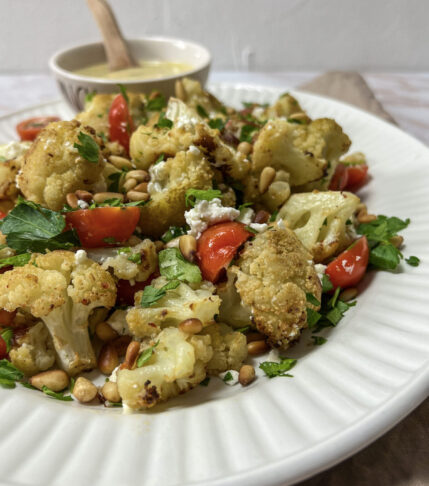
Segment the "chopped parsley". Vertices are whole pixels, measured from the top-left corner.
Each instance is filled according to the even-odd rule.
[[[166,100],[164,96],[165,95],[159,94],[151,99],[149,99],[146,108],[149,111],[160,111],[167,106]]]
[[[169,280],[179,280],[191,283],[197,283],[201,282],[202,278],[201,272],[199,268],[196,264],[191,263],[186,260],[178,248],[169,248],[159,252],[158,256],[159,258],[159,266],[160,274]]]
[[[88,103],[92,101],[94,97],[97,93],[96,91],[93,91],[86,94],[84,100],[86,105],[86,103]]]
[[[310,293],[306,293],[306,298],[307,302],[308,302],[316,307],[321,305],[320,301],[318,301],[314,295]]]
[[[161,288],[156,288],[151,285],[146,286],[143,291],[141,299],[141,306],[145,308],[151,306],[163,297],[165,296],[167,291],[175,289],[180,285],[180,281],[174,280],[169,282]]]
[[[215,118],[209,120],[208,125],[213,129],[217,129],[220,131],[222,131],[224,129],[225,125],[225,121],[221,118]]]
[[[328,292],[333,289],[333,285],[330,280],[329,276],[327,274],[323,274],[322,279],[322,292],[324,293]]]
[[[76,143],[72,146],[77,149],[80,156],[84,159],[92,163],[98,163],[99,159],[99,147],[95,140],[89,135],[83,132],[79,132],[78,137],[80,144]]]
[[[17,267],[22,266],[26,264],[30,261],[31,257],[31,253],[23,253],[14,256],[2,259],[0,259],[0,268],[2,268],[8,266],[13,266]]]
[[[269,221],[270,222],[275,222],[278,214],[279,212],[279,210],[275,210],[271,215]]]
[[[296,365],[297,361],[296,359],[288,358],[281,358],[280,363],[267,361],[266,362],[262,362],[259,366],[269,378],[280,376],[286,377],[290,377],[294,376],[287,373],[290,370]]]
[[[154,163],[155,164],[157,164],[165,160],[165,154],[163,153],[161,153],[158,157]]]
[[[198,113],[200,117],[205,118],[209,118],[209,116],[207,112],[204,108],[204,107],[198,104],[196,108]]]
[[[205,379],[200,382],[200,386],[202,386],[207,387],[210,381],[210,377],[206,377]]]
[[[141,254],[139,253],[133,253],[131,247],[122,247],[117,250],[118,255],[119,254],[126,254],[127,256],[127,260],[132,262],[136,264],[141,264]]]
[[[114,237],[105,237],[104,239],[103,237],[103,242],[107,244],[112,245],[120,243],[121,242],[117,241]]]
[[[116,193],[120,192],[120,185],[129,169],[123,169],[119,172],[115,172],[109,175],[107,178],[109,182],[108,186],[108,190],[112,192],[116,192]]]
[[[154,127],[171,129],[173,125],[173,121],[167,118],[166,119],[165,112],[161,112],[157,123],[154,125],[156,126]]]
[[[226,383],[233,380],[233,377],[230,371],[229,371],[224,375],[223,380]]]
[[[117,85],[119,89],[121,94],[125,100],[128,105],[129,103],[129,98],[125,88],[124,85],[120,84],[117,84]]]
[[[243,326],[245,327],[238,328],[233,331],[238,332],[245,334],[250,331],[251,327],[249,326]]]
[[[222,196],[222,192],[217,189],[202,190],[194,189],[187,189],[185,196],[185,202],[187,207],[191,206],[194,207],[197,201],[206,200],[210,201],[216,198],[220,198]]]
[[[1,338],[5,341],[6,345],[6,352],[9,352],[11,348],[11,345],[13,337],[13,332],[11,328],[7,327],[0,332],[0,334]]]
[[[255,131],[259,130],[259,127],[254,125],[248,124],[242,126],[239,138],[240,142],[247,142],[251,143],[253,134]]]
[[[172,240],[187,233],[187,229],[188,228],[184,227],[171,226],[161,237],[161,242],[162,240],[165,244]]]
[[[15,388],[15,382],[22,380],[24,378],[24,374],[10,362],[3,358],[0,362],[0,386],[7,388]]]
[[[65,391],[59,392],[55,392],[46,386],[42,386],[42,392],[52,398],[63,401],[73,401],[73,398],[69,395],[64,395]]]
[[[139,368],[141,367],[149,361],[153,354],[155,349],[158,346],[159,342],[158,340],[154,345],[144,350],[139,356],[136,363]]]
[[[313,341],[313,345],[317,345],[318,346],[322,345],[327,342],[327,339],[321,336],[311,336],[311,337]]]
[[[409,258],[405,259],[406,263],[407,263],[411,266],[418,267],[420,263],[420,259],[418,257],[414,256],[410,256]]]

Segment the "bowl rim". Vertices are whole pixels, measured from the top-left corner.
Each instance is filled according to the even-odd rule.
[[[140,84],[147,84],[155,82],[161,82],[178,79],[195,74],[202,71],[210,66],[212,61],[212,57],[210,52],[206,47],[199,43],[181,38],[168,37],[164,36],[145,36],[145,37],[125,39],[129,42],[160,41],[174,43],[180,42],[198,49],[203,52],[204,57],[200,65],[197,67],[179,74],[157,78],[135,79],[131,80],[123,79],[117,80],[93,77],[76,74],[59,66],[58,61],[59,57],[69,52],[78,48],[87,48],[95,46],[103,46],[103,42],[99,41],[82,44],[75,44],[57,51],[49,58],[49,67],[54,74],[58,74],[76,81],[82,81],[93,84],[114,85],[121,84],[125,85]]]

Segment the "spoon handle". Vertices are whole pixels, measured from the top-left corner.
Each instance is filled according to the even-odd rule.
[[[87,3],[96,21],[101,32],[110,71],[115,71],[126,68],[138,66],[137,62],[133,59],[126,42],[121,32],[113,12],[105,0],[87,0]]]

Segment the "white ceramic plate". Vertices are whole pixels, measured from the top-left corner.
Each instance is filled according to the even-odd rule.
[[[296,93],[304,108],[314,117],[334,117],[353,140],[353,150],[361,150],[368,155],[372,179],[361,194],[372,212],[411,218],[413,223],[403,232],[406,242],[404,254],[420,256],[422,263],[416,268],[403,264],[397,274],[382,272],[369,276],[357,304],[336,328],[327,332],[328,342],[320,347],[308,346],[309,336],[305,333],[299,346],[288,351],[287,356],[300,358],[292,378],[259,379],[246,389],[225,386],[220,380],[213,380],[208,388],[200,387],[165,406],[146,413],[123,416],[120,411],[59,402],[28,389],[0,390],[0,484],[10,486],[102,486],[115,484],[120,486],[227,485],[255,486],[289,484],[305,478],[346,458],[384,433],[427,397],[429,376],[429,308],[427,304],[429,283],[429,149],[397,128],[350,106],[309,94]],[[211,88],[226,103],[239,105],[241,101],[271,102],[279,93],[279,89],[221,84]],[[0,142],[15,138],[14,127],[19,120],[39,114],[71,116],[62,101],[34,107],[0,119]]]

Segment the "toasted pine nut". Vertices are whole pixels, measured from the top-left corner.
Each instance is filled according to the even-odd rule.
[[[267,166],[262,171],[260,175],[259,184],[259,193],[264,194],[267,190],[270,185],[273,181],[276,173],[274,168]]]
[[[345,302],[349,301],[353,299],[358,295],[358,291],[357,288],[356,288],[351,287],[346,289],[339,294],[339,298],[340,300]]]
[[[238,377],[239,382],[242,386],[246,386],[252,382],[255,378],[255,370],[253,366],[249,365],[244,365],[240,368],[239,373],[239,379]]]
[[[119,169],[132,169],[133,167],[132,163],[127,159],[123,157],[114,155],[109,156],[109,162],[110,162],[116,167]]]
[[[110,199],[120,199],[122,202],[124,198],[124,195],[120,193],[110,192],[102,192],[94,194],[93,199],[96,203],[102,203],[107,200]]]
[[[130,178],[126,180],[125,181],[123,185],[123,189],[127,192],[135,188],[137,184],[137,182],[135,179],[131,178]]]
[[[118,387],[116,383],[115,382],[107,381],[103,386],[101,390],[101,392],[104,398],[109,401],[115,403],[121,402],[121,398],[118,391]]]
[[[119,357],[125,356],[128,346],[131,341],[131,337],[129,336],[125,336],[125,335],[119,337],[110,343],[116,350]]]
[[[62,370],[49,370],[37,374],[31,377],[29,381],[31,385],[41,390],[44,385],[55,392],[63,391],[69,384],[69,378],[66,372]]]
[[[168,248],[179,248],[180,238],[181,237],[178,237],[174,238],[165,244],[165,247]]]
[[[261,334],[261,333],[254,331],[256,332],[249,332],[245,334],[247,342],[248,343],[256,341],[260,341],[264,339],[264,335]]]
[[[179,239],[179,248],[183,256],[187,261],[192,262],[194,261],[197,248],[197,243],[195,237],[191,235],[182,235]]]
[[[360,210],[365,210],[365,212],[367,212],[367,208],[366,204],[365,204],[361,202],[361,203],[358,204],[356,210],[358,212],[362,211]]]
[[[368,223],[373,221],[377,219],[377,216],[372,214],[369,214],[365,211],[367,210],[361,210],[357,215],[357,219],[359,223]]]
[[[184,88],[183,83],[181,79],[175,81],[175,96],[179,99],[183,101],[186,101],[186,92]]]
[[[97,396],[98,390],[96,386],[89,380],[83,377],[79,377],[76,381],[73,388],[73,394],[76,399],[81,403],[87,403],[93,400]]]
[[[126,174],[125,179],[127,180],[131,178],[135,179],[138,182],[146,182],[150,180],[149,173],[144,170],[131,170]]]
[[[78,200],[82,200],[88,203],[92,201],[93,200],[93,196],[92,193],[89,192],[84,190],[76,190],[75,193],[78,199]]]
[[[390,239],[390,243],[397,248],[399,248],[402,246],[404,239],[403,237],[399,235],[395,235]]]
[[[249,142],[242,142],[237,146],[237,150],[243,154],[245,155],[249,155],[252,151],[253,147]]]
[[[98,367],[102,373],[106,375],[110,375],[113,371],[119,364],[118,352],[114,345],[110,343],[103,345],[98,358]]]
[[[203,327],[202,321],[196,318],[190,318],[181,322],[178,326],[181,331],[191,334],[195,334],[200,333]]]
[[[162,241],[158,240],[154,242],[155,248],[156,246],[156,251],[158,252],[162,251],[165,247],[165,245]]]
[[[263,353],[267,351],[269,348],[267,344],[264,340],[258,340],[260,341],[254,341],[250,342],[247,346],[249,355],[258,355]]]
[[[128,346],[126,351],[125,358],[124,362],[121,365],[121,369],[133,369],[135,364],[135,362],[139,354],[140,350],[140,343],[136,341],[131,341]]]
[[[144,182],[140,183],[134,187],[134,190],[140,192],[147,192],[148,184],[147,182]]]
[[[101,322],[96,325],[95,329],[95,333],[100,340],[106,342],[110,341],[117,338],[118,337],[118,333],[106,322]]]
[[[291,115],[288,117],[291,119],[302,121],[305,123],[309,123],[311,120],[308,116],[308,115],[302,112],[298,112]]]
[[[263,210],[259,210],[256,214],[255,217],[254,222],[259,224],[263,224],[267,222],[269,220],[270,216],[270,215],[267,211]]]
[[[160,96],[162,94],[158,91],[154,91],[149,95],[149,99],[151,100],[156,98]]]
[[[77,196],[73,193],[68,193],[66,196],[66,201],[69,206],[73,208],[77,208],[78,206],[78,200]]]
[[[128,200],[131,201],[147,201],[149,198],[150,197],[148,193],[131,190],[132,191],[128,191],[126,195]]]

